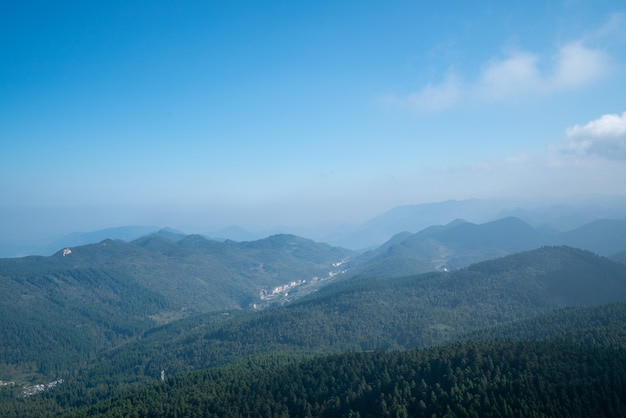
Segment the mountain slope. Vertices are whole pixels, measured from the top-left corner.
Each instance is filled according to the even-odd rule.
[[[106,347],[110,347],[154,325],[149,316],[169,308],[169,304],[163,296],[143,286],[129,274],[85,266],[74,266],[69,258],[57,254],[51,257],[29,257],[17,260],[0,260],[0,341],[0,375],[5,379],[25,373],[52,377],[62,371],[77,367]]]
[[[469,268],[449,273],[431,273],[399,279],[380,280],[359,278],[334,284],[289,305],[254,313],[205,318],[199,317],[165,326],[146,335],[142,340],[106,357],[106,365],[120,375],[138,369],[143,377],[135,375],[131,379],[154,379],[160,368],[171,374],[228,363],[249,355],[272,352],[328,352],[382,349],[401,349],[439,344],[494,325],[536,316],[563,307],[626,300],[626,267],[588,252],[565,247],[554,247],[530,251],[475,265]]]
[[[183,236],[161,232],[129,243],[110,240],[60,251],[49,257],[28,257],[16,259],[0,259],[0,350],[0,379],[37,375],[54,377],[58,372],[74,368],[102,351],[134,337],[161,322],[170,321],[192,313],[248,308],[253,303],[260,301],[259,292],[295,281],[301,283],[314,277],[326,277],[337,268],[332,265],[350,255],[349,251],[293,236],[277,236],[251,243],[217,242],[198,236]],[[272,296],[279,302],[283,296],[279,293]],[[300,287],[312,290],[314,285]]]
[[[557,339],[571,343],[582,343],[592,345],[609,346],[624,345],[626,334],[626,301],[614,303],[581,307],[570,307],[541,314],[535,317],[509,322],[472,332],[460,338],[464,340],[483,341],[500,340],[507,341],[523,341]]]
[[[579,248],[583,248],[599,254],[607,256],[612,255],[620,251],[626,250],[626,220],[606,219],[599,219],[575,229],[561,234],[557,237],[558,242]]]

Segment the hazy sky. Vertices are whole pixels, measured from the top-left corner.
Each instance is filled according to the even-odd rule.
[[[626,194],[626,5],[621,1],[362,1],[7,1],[0,3],[0,235],[5,241],[26,234],[51,234],[133,224],[172,226],[263,226],[359,222],[399,205],[475,197],[568,195],[582,193]]]

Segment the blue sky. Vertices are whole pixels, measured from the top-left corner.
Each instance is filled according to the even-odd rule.
[[[4,1],[0,6],[0,235],[6,240],[135,224],[148,224],[194,229],[236,224],[246,227],[358,223],[398,205],[467,198],[551,196],[594,193],[626,195],[626,8],[621,1],[435,2],[399,1],[328,1],[306,2],[268,1]]]

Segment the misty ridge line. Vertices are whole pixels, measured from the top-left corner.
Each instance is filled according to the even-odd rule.
[[[458,219],[473,223],[480,224],[511,216],[519,218],[535,228],[557,232],[565,232],[599,219],[626,219],[626,196],[583,195],[564,198],[534,199],[480,199],[452,200],[423,204],[398,206],[357,226],[350,226],[327,228],[286,227],[257,230],[247,230],[239,226],[221,227],[207,230],[201,227],[193,227],[193,231],[214,240],[253,241],[277,234],[284,233],[292,234],[358,251],[376,248],[397,234],[404,232],[416,233],[431,226],[445,225]],[[0,257],[11,257],[29,255],[50,255],[60,248],[98,242],[108,238],[129,241],[163,229],[158,226],[141,226],[122,226],[82,233],[75,232],[42,245],[21,245],[18,251],[13,243],[0,241]],[[164,228],[180,234],[185,234],[186,228],[178,229]]]

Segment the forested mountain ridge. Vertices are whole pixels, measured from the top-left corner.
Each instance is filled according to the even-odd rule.
[[[305,280],[314,277],[323,278],[336,269],[332,266],[353,255],[350,251],[290,235],[278,235],[254,242],[212,241],[198,235],[182,235],[158,233],[144,237],[129,243],[117,240],[105,240],[98,243],[60,250],[50,257],[32,256],[22,258],[0,259],[0,275],[17,286],[23,283],[43,283],[42,278],[49,274],[69,272],[74,275],[86,270],[95,270],[130,277],[140,285],[163,296],[174,309],[186,308],[200,312],[236,308],[247,308],[250,302],[256,300],[260,290],[277,286],[295,280]]]
[[[235,326],[228,326],[213,335],[222,342],[231,341],[241,343],[260,341],[265,345],[292,349],[293,345],[321,351],[328,347],[341,350],[398,349],[437,344],[472,329],[479,329],[499,323],[533,316],[543,312],[567,306],[589,305],[626,299],[626,267],[588,252],[565,247],[547,247],[478,264],[458,271],[431,273],[396,279],[372,279],[356,278],[327,286],[316,293],[282,308],[263,312]]]
[[[351,265],[353,272],[371,276],[401,276],[437,270],[462,268],[474,263],[499,257],[548,245],[564,245],[588,250],[604,256],[610,256],[626,249],[626,220],[597,220],[570,231],[565,232],[533,227],[516,217],[508,217],[481,224],[475,224],[458,219],[446,225],[432,226],[412,234],[404,232],[395,236],[385,244],[354,259]]]
[[[0,259],[0,348],[0,379],[27,378],[31,373],[52,377],[59,372],[79,365],[102,350],[134,337],[159,323],[194,313],[247,308],[259,299],[259,292],[292,282],[301,283],[314,277],[325,278],[337,270],[336,263],[351,255],[350,251],[287,235],[275,236],[252,243],[218,242],[198,236],[187,236],[161,232],[130,242],[107,240],[98,243],[61,250],[49,257],[34,256],[12,259]]]

